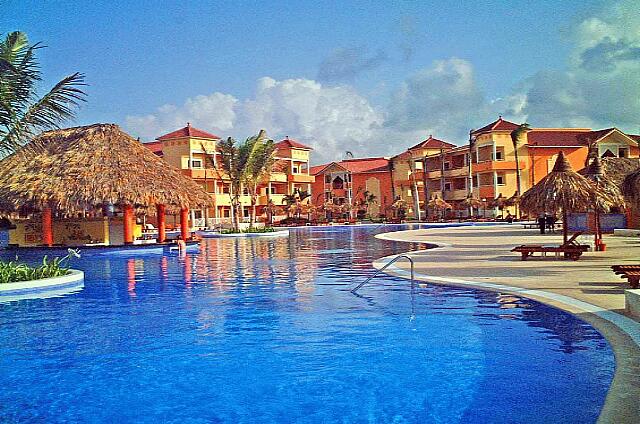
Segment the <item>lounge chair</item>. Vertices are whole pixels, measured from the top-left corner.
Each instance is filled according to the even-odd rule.
[[[640,265],[613,265],[611,267],[614,273],[618,275],[622,278],[626,278],[632,288],[637,289],[640,284]]]
[[[517,246],[510,251],[521,253],[523,261],[537,252],[541,253],[541,256],[545,257],[547,253],[554,253],[556,257],[559,257],[561,253],[565,259],[578,260],[583,253],[589,250],[589,246],[579,244],[576,240],[583,232],[577,232],[563,244],[559,246],[547,246],[535,244],[530,244]]]

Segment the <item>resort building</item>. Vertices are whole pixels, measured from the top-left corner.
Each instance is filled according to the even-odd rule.
[[[424,169],[424,158],[439,154],[457,147],[454,144],[435,138],[430,134],[427,139],[411,147],[406,151],[391,158],[394,199],[401,200],[407,204],[409,216],[417,217],[416,208],[420,210],[424,210],[424,198],[429,199],[430,188],[425,185],[428,183]]]
[[[639,158],[638,136],[626,134],[616,128],[597,130],[586,128],[533,128],[523,133],[517,141],[517,153],[511,135],[520,125],[500,118],[495,121],[470,133],[470,142],[464,146],[444,145],[438,150],[433,149],[422,156],[411,154],[411,150],[395,157],[394,161],[401,172],[394,172],[394,184],[396,191],[410,205],[415,205],[414,192],[419,196],[419,203],[424,211],[424,199],[440,198],[450,205],[456,216],[468,216],[467,198],[477,199],[482,205],[476,213],[487,216],[503,215],[507,213],[516,214],[516,207],[507,201],[518,193],[518,170],[520,174],[520,193],[524,192],[543,178],[551,171],[560,151],[564,153],[575,171],[585,167],[589,159],[597,156],[603,158]],[[415,172],[411,175],[410,165],[402,165],[410,159]]]
[[[193,127],[187,122],[187,126],[157,138],[155,142],[144,143],[144,145],[167,162],[198,183],[210,194],[215,204],[209,209],[197,209],[191,211],[192,227],[197,228],[209,227],[230,221],[232,212],[231,208],[230,181],[219,165],[221,158],[216,145],[222,139],[218,136]],[[309,164],[311,148],[287,137],[276,144],[276,162],[270,175],[261,186],[257,206],[257,217],[264,213],[264,208],[270,201],[277,206],[283,205],[285,197],[300,192],[311,192],[311,186],[315,179],[309,172]],[[244,219],[249,219],[251,199],[246,189],[240,197]]]
[[[371,158],[351,159],[311,167],[310,174],[316,178],[312,186],[312,202],[317,206],[322,206],[326,204],[344,206],[341,214],[351,218],[362,217],[368,215],[375,218],[385,214],[390,207],[394,200],[390,159],[382,157],[375,157]]]

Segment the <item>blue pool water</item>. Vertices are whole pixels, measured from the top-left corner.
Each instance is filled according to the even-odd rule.
[[[348,289],[371,273],[370,262],[375,258],[407,250],[413,246],[372,238],[374,233],[388,231],[390,227],[295,229],[288,239],[211,239],[204,241],[199,252],[184,257],[153,255],[134,257],[86,253],[74,266],[87,272],[83,291],[63,297],[0,304],[0,422],[55,423],[59,422],[226,423],[573,423],[596,422],[614,371],[613,353],[604,338],[589,325],[568,314],[530,300],[478,290],[423,285],[412,290],[405,280],[382,276],[353,296]]]

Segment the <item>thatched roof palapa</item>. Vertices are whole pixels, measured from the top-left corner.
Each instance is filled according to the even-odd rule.
[[[596,195],[594,199],[594,206],[600,211],[606,212],[612,206],[624,206],[624,198],[618,185],[615,181],[608,177],[601,163],[600,158],[595,157],[589,166],[578,172],[592,182],[597,187],[599,195]]]
[[[625,179],[622,186],[622,191],[625,197],[629,199],[637,205],[640,204],[640,169],[628,175]]]
[[[583,176],[572,170],[569,163],[561,150],[552,171],[535,185],[524,193],[520,199],[520,208],[531,213],[566,211],[585,211],[593,207],[593,196],[595,189],[594,185]]]
[[[96,124],[44,132],[18,152],[0,161],[0,196],[4,201],[0,206],[3,210],[25,206],[37,208],[52,204],[64,210],[71,211],[90,208],[106,204],[122,205],[129,204],[147,207],[157,204],[162,204],[193,208],[212,204],[212,199],[199,184],[182,174],[114,124]]]

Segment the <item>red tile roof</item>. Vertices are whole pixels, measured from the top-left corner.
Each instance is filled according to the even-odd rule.
[[[312,148],[307,146],[300,143],[295,140],[289,139],[287,136],[286,138],[279,142],[275,144],[276,148],[292,148],[308,150],[313,150]]]
[[[475,135],[487,132],[496,131],[512,131],[520,127],[519,125],[509,121],[504,120],[501,115],[497,120],[483,127],[472,132],[473,135]]]
[[[211,139],[220,139],[220,137],[216,135],[207,132],[196,128],[191,126],[188,122],[187,126],[167,134],[160,136],[155,140],[162,141],[172,139],[185,137],[189,137]]]
[[[530,130],[527,136],[529,145],[544,147],[548,146],[573,147],[571,146],[580,147],[585,146],[606,136],[613,131],[620,131],[613,127],[600,130],[592,131],[588,129],[547,129],[543,128]],[[638,142],[639,136],[624,134]]]
[[[430,148],[437,149],[441,148],[450,149],[456,147],[454,144],[441,140],[435,138],[431,135],[429,135],[429,138],[409,148],[408,150],[413,150],[421,148]]]
[[[154,142],[150,142],[142,143],[143,145],[149,149],[154,153],[160,157],[163,153],[162,147],[163,147],[161,142],[157,141]]]
[[[544,147],[545,146],[561,146],[572,147],[570,146],[580,147],[585,146],[587,143],[586,137],[589,137],[590,131],[570,130],[533,129],[527,133],[528,144],[531,145]]]
[[[317,166],[311,167],[310,172],[311,175],[316,175],[323,172],[328,167],[333,164],[336,164],[346,169],[352,173],[362,173],[381,172],[385,172],[389,170],[389,159],[381,157],[376,157],[372,158],[350,159]]]

